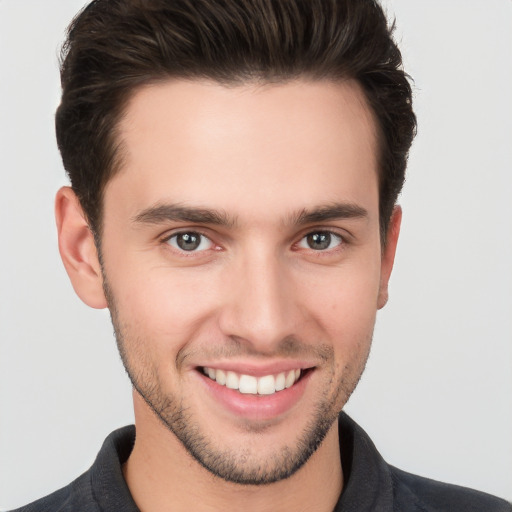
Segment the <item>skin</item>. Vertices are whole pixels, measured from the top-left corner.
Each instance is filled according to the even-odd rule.
[[[354,82],[297,81],[268,85],[249,84],[228,88],[215,83],[176,80],[145,87],[134,94],[119,128],[124,151],[122,170],[107,185],[104,197],[104,221],[101,245],[103,267],[77,199],[68,187],[58,191],[56,207],[60,252],[76,292],[90,307],[110,307],[123,360],[133,382],[137,439],[124,471],[130,491],[141,511],[192,510],[201,502],[201,510],[332,510],[343,487],[336,418],[359,380],[368,356],[377,310],[385,305],[401,219],[400,208],[394,210],[384,248],[380,239],[375,123],[359,88]],[[241,373],[266,374],[285,365],[308,370],[299,394],[280,409],[264,412],[265,399],[249,414],[235,412],[221,401],[200,366],[231,368]],[[185,232],[204,235],[199,250],[186,252],[178,247],[176,234]],[[332,233],[328,248],[311,247],[308,235]],[[304,461],[304,442],[315,448],[322,437],[321,445]],[[195,454],[183,436],[196,438]],[[219,460],[231,463],[231,468],[220,467]],[[185,207],[189,219],[181,218]]]

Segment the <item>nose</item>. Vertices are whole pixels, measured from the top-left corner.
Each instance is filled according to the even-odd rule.
[[[271,252],[265,253],[260,252],[244,258],[230,270],[224,286],[225,294],[220,312],[219,324],[223,334],[240,341],[259,353],[272,353],[279,349],[279,345],[292,337],[298,339],[298,330],[302,322],[297,291],[294,283],[293,274],[285,259]]]

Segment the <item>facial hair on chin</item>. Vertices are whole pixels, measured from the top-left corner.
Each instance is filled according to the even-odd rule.
[[[364,369],[368,353],[362,360],[360,366],[354,374],[347,366],[339,378],[335,390],[329,394],[327,388],[318,401],[309,421],[293,444],[284,446],[270,457],[263,461],[247,446],[237,451],[213,446],[206,433],[188,411],[179,397],[163,391],[158,374],[147,359],[143,349],[145,342],[141,339],[132,344],[120,319],[113,295],[105,277],[104,286],[119,351],[125,369],[134,388],[166,428],[173,433],[193,458],[212,474],[228,482],[246,485],[263,485],[273,483],[288,478],[301,468],[318,448],[338,417],[339,413],[355,388]],[[323,347],[322,358],[335,368],[334,353],[332,347]],[[136,369],[129,355],[128,344],[131,349],[135,348],[135,358],[140,368]],[[286,340],[287,351],[295,350],[292,341]],[[347,379],[345,375],[354,376]]]

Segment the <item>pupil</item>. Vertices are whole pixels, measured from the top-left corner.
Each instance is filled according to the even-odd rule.
[[[315,250],[321,250],[325,249],[329,247],[331,242],[331,237],[330,233],[315,233],[307,236],[307,240],[309,247]]]
[[[200,244],[200,236],[196,233],[184,233],[177,236],[177,243],[180,248],[186,251],[190,251],[196,249]]]

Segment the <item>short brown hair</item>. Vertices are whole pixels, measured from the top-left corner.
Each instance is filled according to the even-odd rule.
[[[127,102],[137,89],[145,84],[170,78],[209,79],[226,85],[254,81],[285,81],[300,77],[335,80],[353,78],[361,85],[377,122],[379,141],[380,224],[382,236],[386,231],[392,211],[404,182],[407,157],[416,129],[416,119],[412,109],[411,87],[402,67],[401,53],[392,39],[393,26],[389,26],[381,7],[375,0],[93,0],[71,23],[63,49],[61,70],[62,100],[56,115],[57,139],[64,165],[93,232],[98,236],[101,230],[102,194],[106,183],[120,169],[119,142],[116,129]]]

